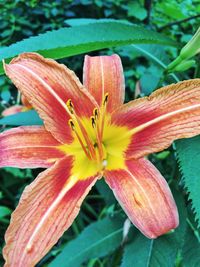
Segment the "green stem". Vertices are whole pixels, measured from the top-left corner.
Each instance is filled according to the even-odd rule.
[[[200,14],[196,15],[195,15],[184,19],[172,22],[169,23],[159,28],[158,27],[158,31],[162,31],[164,29],[168,27],[170,27],[174,25],[178,25],[182,23],[186,22],[190,20],[196,19],[196,18],[200,17]]]
[[[18,91],[16,103],[18,106],[20,103],[21,95],[20,91]]]
[[[200,63],[198,63],[196,69],[195,68],[194,78],[200,78]],[[200,60],[200,56],[198,56],[198,58],[196,62],[199,62]]]
[[[167,70],[167,65],[165,64],[160,60],[152,54],[147,51],[136,45],[131,44],[133,45],[131,46],[133,47],[144,54],[148,57],[155,62],[165,70]],[[169,75],[173,78],[175,82],[179,82],[180,81],[178,77],[173,73],[169,73]],[[167,72],[166,74],[168,74]]]
[[[194,233],[194,234],[196,237],[199,243],[200,243],[200,235],[198,231],[197,231],[192,223],[188,218],[187,221],[187,222],[190,227]]]
[[[83,204],[88,211],[96,218],[98,218],[98,214],[94,211],[94,208],[93,210],[89,204],[86,203],[88,202],[86,202]]]

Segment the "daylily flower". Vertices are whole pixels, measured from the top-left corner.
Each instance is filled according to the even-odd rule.
[[[21,96],[21,99],[22,105],[14,105],[7,108],[3,111],[1,115],[4,117],[7,116],[13,115],[20,112],[24,112],[29,110],[33,108],[32,107],[28,101],[24,96]]]
[[[95,57],[85,56],[83,86],[73,72],[64,66],[33,53],[25,53],[12,60],[10,64],[4,66],[6,73],[39,114],[44,121],[44,127],[36,126],[19,127],[6,131],[0,135],[0,149],[1,155],[0,166],[11,166],[23,168],[34,168],[39,167],[48,168],[37,177],[35,181],[25,188],[19,203],[12,216],[11,223],[6,233],[6,245],[3,251],[7,266],[17,267],[34,266],[58,240],[65,230],[69,228],[78,213],[82,202],[95,182],[103,176],[131,221],[143,234],[150,238],[155,238],[177,227],[178,223],[178,215],[176,206],[167,183],[159,172],[144,156],[165,149],[176,139],[195,136],[200,133],[200,79],[191,80],[173,84],[158,90],[149,97],[142,98],[123,105],[124,97],[124,80],[120,58],[116,55]]]

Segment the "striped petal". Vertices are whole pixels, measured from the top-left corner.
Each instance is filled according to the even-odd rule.
[[[27,99],[32,106],[36,109],[43,120],[47,130],[51,132],[57,140],[64,143],[68,143],[72,141],[72,136],[71,131],[67,130],[68,126],[68,121],[70,117],[69,111],[67,107],[66,103],[70,98],[72,101],[77,115],[89,117],[91,116],[96,102],[85,88],[81,84],[73,72],[64,66],[52,60],[46,59],[38,54],[32,53],[24,53],[11,61],[8,65],[4,64],[5,72],[9,77]]]
[[[49,167],[56,161],[61,158],[65,156],[65,153],[57,149],[60,144],[50,133],[46,131],[44,127],[36,126],[28,126],[26,127],[20,127],[11,129],[0,134],[0,155],[1,153],[0,162],[0,167],[11,166],[11,167],[28,168],[36,168],[40,167],[45,168]]]
[[[89,91],[95,98],[100,106],[102,102],[105,94],[108,93],[109,95],[108,107],[108,111],[112,111],[124,102],[125,88],[124,78],[123,74],[123,70],[120,57],[117,55],[113,55],[111,56],[97,56],[95,57],[85,56],[83,82],[85,86]]]
[[[8,116],[13,115],[17,113],[22,112],[24,110],[24,106],[20,105],[16,105],[12,106],[8,108],[7,108],[3,111],[1,115],[5,117]]]
[[[178,223],[178,215],[177,208],[167,183],[157,169],[147,160],[143,158],[138,160],[131,160],[127,161],[127,169],[107,172],[105,175],[106,181],[110,186],[119,202],[132,222],[143,234],[149,238],[155,238],[177,227]]]
[[[47,170],[41,173],[32,184],[26,187],[23,193],[18,206],[12,215],[11,223],[6,233],[6,245],[4,248],[3,253],[6,260],[5,267],[33,267],[50,249],[58,240],[66,229],[69,228],[79,211],[82,202],[97,178],[95,177],[90,177],[84,180],[77,180],[77,178],[71,175],[72,162],[71,158],[66,157]]]
[[[148,97],[136,100],[129,103],[120,108],[113,113],[112,121],[114,124],[126,126],[130,129],[130,134],[132,134],[132,140],[126,153],[128,158],[132,157],[135,158],[141,157],[147,154],[163,150],[169,146],[176,139],[191,137],[200,134],[200,79],[194,79],[167,86],[158,90]]]
[[[26,110],[31,109],[32,109],[32,106],[27,99],[27,98],[22,95],[21,96],[21,101],[23,105],[26,109]]]

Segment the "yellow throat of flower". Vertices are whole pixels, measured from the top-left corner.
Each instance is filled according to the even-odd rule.
[[[102,104],[100,108],[95,108],[91,117],[89,118],[83,117],[81,118],[76,115],[73,104],[69,99],[67,103],[67,107],[72,115],[69,124],[73,132],[73,136],[74,138],[72,143],[68,145],[63,145],[59,148],[68,155],[72,155],[74,158],[74,162],[72,172],[74,175],[80,179],[84,179],[91,176],[99,174],[99,175],[103,175],[104,170],[111,170],[125,168],[125,156],[124,154],[130,142],[130,136],[128,133],[128,128],[112,124],[111,121],[111,115],[107,111],[108,94],[105,94]]]

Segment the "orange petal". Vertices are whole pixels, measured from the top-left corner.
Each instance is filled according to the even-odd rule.
[[[108,107],[108,111],[112,111],[124,102],[125,86],[124,81],[123,70],[120,58],[118,55],[113,55],[111,56],[97,56],[95,57],[85,56],[83,82],[86,87],[89,91],[95,98],[99,105],[101,105],[103,99],[105,94],[107,93],[109,94]]]
[[[17,113],[22,112],[24,108],[24,106],[20,105],[15,105],[13,106],[12,106],[8,108],[7,108],[2,112],[2,116],[6,117],[5,116],[13,115]]]
[[[0,134],[0,155],[1,153],[0,162],[0,167],[11,166],[11,167],[28,168],[36,168],[41,167],[46,168],[50,166],[57,160],[65,155],[62,151],[55,148],[61,144],[50,134],[50,133],[46,131],[44,127],[36,126],[30,126],[26,127],[20,127],[11,129]]]
[[[70,98],[72,101],[77,115],[83,116],[91,116],[96,102],[86,89],[81,84],[73,72],[64,66],[52,60],[46,59],[38,54],[32,53],[25,53],[12,60],[10,64],[4,66],[6,73],[9,77],[31,104],[38,112],[40,116],[44,121],[44,123],[48,131],[52,133],[56,139],[64,143],[68,143],[72,141],[72,136],[71,131],[67,130],[68,126],[68,121],[70,117],[66,103]]]
[[[191,137],[200,134],[200,79],[194,79],[167,86],[160,89],[155,92],[148,97],[142,98],[131,102],[116,110],[113,114],[112,120],[115,124],[127,126],[132,134],[132,141],[127,151],[127,157],[138,158],[150,153],[160,151],[168,147],[176,139]]]
[[[155,238],[177,227],[178,225],[178,212],[172,195],[167,183],[157,169],[146,159],[143,158],[138,160],[131,160],[127,161],[127,169],[107,172],[105,176],[106,181],[114,192],[114,194],[132,222],[143,234],[149,238]]]
[[[41,173],[32,184],[26,187],[21,197],[19,204],[13,214],[12,213],[11,223],[6,233],[6,245],[3,251],[4,256],[6,260],[6,267],[33,267],[50,249],[58,240],[66,229],[70,227],[78,213],[82,202],[96,180],[96,177],[90,177],[84,180],[77,181],[76,177],[71,176],[72,159],[67,157],[58,162],[47,170]]]
[[[32,106],[29,102],[25,96],[21,95],[21,101],[24,107],[25,105],[26,109],[31,109],[32,107]]]

